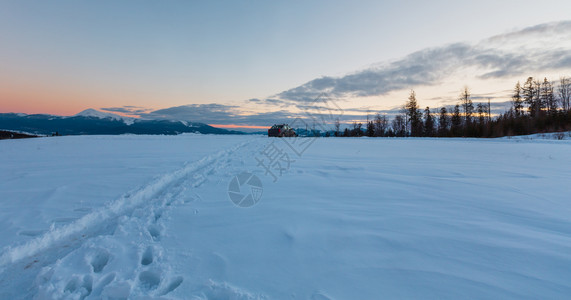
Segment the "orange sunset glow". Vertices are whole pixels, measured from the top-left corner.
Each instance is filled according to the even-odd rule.
[[[393,117],[399,113],[411,90],[415,90],[420,108],[428,107],[435,112],[442,107],[456,105],[461,88],[468,86],[475,103],[491,101],[495,115],[509,108],[513,86],[531,76],[540,80],[546,78],[556,85],[561,76],[570,76],[571,21],[566,21],[569,12],[557,1],[511,15],[513,5],[486,0],[495,9],[491,11],[483,4],[445,4],[447,8],[458,5],[457,10],[487,15],[486,22],[467,22],[457,14],[443,13],[430,3],[417,3],[414,12],[397,0],[393,7],[383,2],[371,1],[364,8],[349,13],[348,6],[329,3],[290,4],[292,10],[312,12],[300,15],[281,13],[284,8],[277,4],[255,5],[246,19],[234,12],[243,9],[242,4],[189,3],[162,7],[163,13],[157,14],[156,9],[137,4],[138,13],[134,13],[128,1],[119,5],[112,3],[36,3],[32,5],[16,2],[0,3],[0,113],[42,114],[72,116],[87,109],[145,120],[157,119],[201,123],[224,129],[264,130],[275,123],[290,123],[293,118],[304,118],[304,112],[327,114],[328,109],[335,108],[342,126],[364,121],[377,113]],[[411,21],[398,17],[399,13],[386,13],[391,10],[403,12],[423,26],[408,30]],[[327,103],[316,102],[323,94],[327,95]],[[510,11],[509,26],[505,17]],[[464,24],[454,27],[443,24]]]

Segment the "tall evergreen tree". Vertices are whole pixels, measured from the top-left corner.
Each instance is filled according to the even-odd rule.
[[[465,127],[469,126],[470,125],[472,120],[472,116],[474,109],[473,103],[470,97],[471,96],[468,87],[465,87],[462,91],[462,92],[459,99],[462,105],[465,119],[464,122]]]
[[[434,136],[434,119],[430,111],[430,107],[429,109],[428,105],[424,111],[424,136],[428,136],[429,137]]]
[[[444,136],[448,134],[447,133],[449,129],[450,124],[450,120],[446,107],[442,107],[440,110],[439,114],[438,127],[438,132],[440,136]]]
[[[535,108],[536,106],[534,98],[535,92],[535,88],[533,82],[533,77],[528,77],[522,89],[523,99],[524,103],[528,106],[528,110],[529,114],[533,117],[535,116]]]
[[[523,107],[523,102],[521,92],[521,86],[519,81],[518,81],[514,89],[514,93],[512,97],[513,108],[515,113],[516,117],[520,117],[522,115]]]
[[[366,132],[367,136],[372,137],[376,136],[375,135],[375,128],[374,123],[371,119],[371,121],[368,121],[367,124]]]
[[[405,105],[406,112],[410,125],[410,130],[411,136],[420,136],[422,132],[422,115],[419,109],[414,90],[412,90],[409,97],[407,102]]]
[[[462,125],[462,121],[459,104],[455,104],[453,112],[451,119],[451,130],[454,136],[460,136],[462,135],[461,131]]]

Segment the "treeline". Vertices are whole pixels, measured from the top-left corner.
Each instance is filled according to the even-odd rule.
[[[556,87],[546,77],[542,81],[529,77],[522,86],[519,81],[514,87],[510,109],[502,114],[492,117],[490,101],[475,104],[467,87],[463,89],[458,99],[458,103],[452,107],[441,107],[432,111],[430,107],[420,109],[417,102],[416,93],[412,91],[401,112],[390,121],[385,115],[376,114],[373,119],[368,118],[365,124],[354,122],[351,127],[340,131],[340,124],[338,119],[335,123],[334,136],[404,137],[408,136],[419,137],[494,137],[563,131],[571,130],[571,78],[561,77]]]

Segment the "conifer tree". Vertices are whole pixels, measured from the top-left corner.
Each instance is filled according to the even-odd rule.
[[[513,108],[515,113],[516,117],[520,117],[522,114],[523,106],[523,102],[521,94],[521,86],[519,81],[518,81],[514,89],[514,93],[512,97]]]
[[[434,119],[430,111],[430,107],[429,109],[428,105],[424,111],[424,136],[426,136],[430,137],[434,135]]]
[[[405,105],[406,112],[410,125],[410,130],[411,136],[419,136],[422,132],[422,126],[421,113],[418,106],[414,90],[412,90],[408,99],[408,101]]]
[[[529,114],[533,117],[535,116],[535,107],[536,107],[534,98],[535,92],[535,88],[533,82],[533,77],[528,77],[522,89],[523,99],[524,103],[528,106],[528,110]]]
[[[461,131],[462,121],[459,104],[455,104],[453,114],[451,118],[451,130],[453,135],[456,136],[461,136]]]
[[[438,126],[438,133],[440,136],[444,136],[448,134],[447,133],[449,129],[450,123],[450,119],[448,115],[448,112],[445,106],[440,109],[439,115]]]
[[[465,127],[467,127],[471,124],[473,111],[474,111],[474,107],[472,101],[470,97],[471,96],[468,87],[465,87],[462,91],[462,92],[459,99],[461,103],[463,108],[464,118],[464,123]]]

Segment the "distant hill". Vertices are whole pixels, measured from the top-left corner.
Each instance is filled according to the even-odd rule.
[[[0,139],[13,139],[30,138],[37,137],[39,136],[24,133],[11,131],[0,130]]]
[[[172,135],[184,133],[219,134],[242,134],[242,132],[236,131],[231,131],[213,127],[203,123],[196,123],[183,121],[165,120],[143,120],[134,118],[130,118],[110,113],[101,112],[93,109],[89,109],[72,116],[58,116],[42,114],[34,114],[30,115],[11,113],[0,113],[0,129],[4,130],[24,132],[41,135],[51,135],[57,133],[60,135],[107,135],[130,134],[159,134]]]

